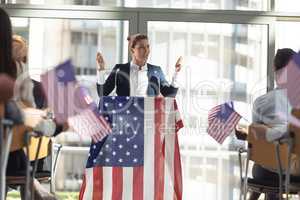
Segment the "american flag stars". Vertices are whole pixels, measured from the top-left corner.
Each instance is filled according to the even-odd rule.
[[[101,109],[109,119],[108,121],[112,128],[112,132],[102,141],[91,145],[90,151],[91,155],[88,160],[85,172],[85,176],[80,193],[80,200],[96,198],[100,200],[115,199],[159,199],[163,199],[163,196],[155,196],[155,194],[161,194],[168,190],[170,194],[168,199],[181,199],[182,195],[182,179],[179,148],[177,132],[182,126],[182,122],[178,113],[171,116],[174,120],[166,120],[169,112],[159,108],[162,106],[178,112],[174,99],[130,97],[115,97],[114,101],[109,97],[103,97],[100,103]],[[157,137],[155,125],[160,126],[167,122],[167,127],[171,127],[174,132],[166,137],[164,145],[156,141]],[[152,112],[152,106],[156,111],[156,107],[160,114],[165,116],[156,118],[156,113]],[[162,166],[171,171],[159,170]],[[169,133],[169,130],[162,129],[163,133]],[[97,145],[96,150],[92,146]],[[154,198],[149,197],[150,193]],[[105,103],[109,104],[105,108]],[[111,113],[113,109],[116,113]],[[111,125],[115,123],[115,128]],[[122,104],[122,108],[118,106]],[[109,148],[105,147],[109,144]],[[168,149],[168,154],[165,153]],[[93,160],[97,161],[94,164]],[[149,108],[151,112],[148,112]]]
[[[132,99],[125,97],[119,97],[114,99],[110,98],[106,98],[100,99],[100,106],[99,110],[101,110],[105,116],[104,119],[109,123],[112,128],[112,132],[107,138],[102,141],[95,144],[98,147],[89,153],[91,153],[90,159],[97,159],[96,163],[91,162],[87,161],[92,165],[96,165],[99,164],[105,166],[133,166],[131,165],[139,166],[143,164],[142,154],[143,155],[144,122],[143,117],[144,113],[139,110],[144,107],[143,101],[139,102],[138,100],[132,101]],[[141,159],[137,158],[141,157]]]

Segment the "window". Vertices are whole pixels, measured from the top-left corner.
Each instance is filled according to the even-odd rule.
[[[183,162],[185,190],[183,199],[194,199],[195,194],[201,194],[204,199],[233,199],[239,186],[235,184],[240,177],[236,176],[229,179],[222,174],[234,174],[231,170],[238,165],[237,160],[231,159],[230,155],[237,153],[230,151],[240,145],[233,137],[229,137],[221,147],[207,133],[207,118],[208,110],[218,104],[231,100],[235,101],[235,106],[246,118],[250,119],[250,109],[253,102],[252,96],[256,94],[255,87],[264,87],[266,91],[267,51],[267,25],[205,23],[149,21],[148,26],[148,32],[151,37],[152,52],[149,63],[161,66],[170,79],[174,72],[174,65],[178,55],[183,56],[184,64],[180,77],[180,87],[177,99],[185,127],[180,133],[180,138]],[[194,160],[201,160],[196,166]],[[229,187],[223,187],[225,181]],[[229,194],[225,197],[220,194]]]
[[[42,4],[63,5],[61,4],[70,5],[97,5],[110,7],[114,6],[119,7],[137,7],[160,8],[178,8],[183,9],[181,8],[196,9],[217,9],[240,10],[258,10],[267,11],[267,1],[257,0],[244,0],[240,1],[232,0],[158,0],[98,0],[55,0],[57,1],[49,0],[8,0],[8,3],[14,3],[20,4],[24,3],[28,4]]]
[[[298,38],[299,38],[300,30],[300,22],[292,22],[282,21],[278,21],[276,24],[276,47],[279,48],[291,48],[295,51],[299,51],[300,47],[300,42]]]
[[[207,116],[208,110],[217,104],[231,100],[235,101],[235,108],[251,122],[250,110],[251,105],[256,97],[266,92],[267,61],[269,52],[271,34],[268,28],[277,18],[267,13],[262,16],[257,16],[257,12],[238,12],[208,11],[209,9],[242,10],[266,10],[268,1],[254,0],[162,0],[54,0],[10,0],[9,3],[46,4],[40,7],[36,4],[33,9],[29,7],[24,8],[20,5],[9,5],[8,9],[13,16],[18,16],[26,18],[13,18],[14,32],[24,36],[29,42],[29,67],[31,76],[37,80],[42,72],[51,68],[67,58],[71,58],[76,68],[77,78],[89,88],[94,98],[98,99],[95,88],[96,73],[95,56],[96,51],[102,51],[109,71],[116,63],[128,62],[127,36],[129,32],[148,32],[151,51],[149,59],[149,63],[161,66],[169,81],[173,76],[175,62],[179,56],[183,56],[184,65],[179,76],[180,89],[176,98],[181,112],[185,127],[181,130],[179,140],[180,144],[184,178],[184,199],[197,199],[199,193],[203,199],[220,200],[227,200],[238,199],[239,191],[236,154],[235,149],[244,144],[233,137],[229,137],[222,146],[217,144],[207,133]],[[58,140],[74,147],[67,148],[63,151],[56,179],[56,191],[74,191],[77,196],[85,163],[89,144],[88,138],[79,139],[77,135],[68,133],[61,136]],[[297,37],[300,33],[297,29],[297,22],[285,22],[276,22],[276,47],[292,47],[297,51],[299,46]],[[205,11],[196,11],[186,10],[179,14],[180,18],[172,18],[177,15],[170,9],[162,10],[157,8],[206,9]],[[58,13],[51,5],[92,5],[90,6],[66,6]],[[120,9],[115,7],[132,7],[135,9]],[[139,7],[153,8],[140,11]],[[112,7],[103,9],[94,5]],[[81,164],[75,165],[74,160]],[[38,9],[42,13],[35,13]]]
[[[85,85],[90,91],[96,101],[98,98],[95,85],[96,77],[96,68],[95,57],[97,51],[102,51],[109,71],[117,63],[127,62],[127,58],[128,48],[126,39],[128,35],[128,21],[112,20],[81,20],[59,19],[25,18],[12,18],[12,21],[14,33],[21,35],[29,42],[29,62],[28,64],[30,76],[34,79],[39,80],[40,74],[47,70],[51,69],[59,63],[71,57],[73,65],[76,67],[77,77],[81,84]],[[90,143],[90,138],[82,135],[80,139],[76,133],[67,133],[58,138],[59,143],[64,143],[66,146],[73,145],[78,147],[68,149],[62,152],[62,157],[60,158],[58,172],[55,184],[57,191],[78,191],[81,184],[81,179],[84,172],[86,157]]]
[[[300,1],[296,0],[275,0],[275,9],[276,11],[287,12],[299,12]]]
[[[191,35],[191,38],[193,42],[191,47],[191,52],[192,56],[197,56],[195,57],[200,56],[198,57],[204,56],[204,35],[202,34],[195,33]]]

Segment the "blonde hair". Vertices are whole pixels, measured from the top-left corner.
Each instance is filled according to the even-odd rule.
[[[26,63],[27,62],[28,46],[26,40],[21,36],[17,35],[13,35],[12,46],[12,56],[14,61],[18,62],[22,62]]]

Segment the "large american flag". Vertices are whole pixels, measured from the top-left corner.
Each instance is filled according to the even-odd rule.
[[[209,111],[208,116],[208,127],[207,131],[210,136],[215,139],[218,143],[222,144],[224,141],[230,134],[237,124],[241,118],[241,117],[233,108],[233,103],[229,104],[230,103],[223,103],[225,104],[218,105],[214,107]]]
[[[55,119],[58,123],[64,123],[68,121],[69,125],[78,133],[92,137],[93,141],[99,141],[105,137],[106,135],[110,133],[111,129],[109,125],[99,113],[97,109],[97,106],[89,94],[88,90],[77,82],[75,75],[74,68],[70,60],[68,60],[52,69],[41,75],[42,84],[46,95],[49,106],[53,111]]]
[[[182,200],[182,179],[180,155],[177,133],[179,129],[184,127],[174,98],[150,97],[145,98],[139,97],[102,97],[100,103],[100,111],[111,125],[113,132],[106,137],[103,141],[91,144],[90,150],[82,186],[81,185],[80,200],[165,200]]]
[[[280,74],[279,78],[278,85],[281,89],[286,89],[288,99],[293,108],[300,108],[300,86],[299,88],[300,80],[300,53],[296,53],[286,67],[285,67],[279,72]]]

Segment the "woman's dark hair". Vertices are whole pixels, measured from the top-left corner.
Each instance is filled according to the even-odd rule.
[[[134,34],[136,35],[128,36],[127,39],[129,43],[129,47],[131,48],[134,48],[138,41],[144,40],[148,40],[148,36],[143,34]]]
[[[275,71],[277,71],[285,67],[289,62],[292,58],[295,53],[296,55],[296,52],[289,48],[281,48],[283,49],[278,49],[274,58],[274,67]]]
[[[12,54],[12,31],[11,22],[9,17],[7,13],[1,8],[0,9],[0,73],[4,73],[12,77],[12,78],[16,78],[17,73],[16,66],[15,62],[13,61]]]

